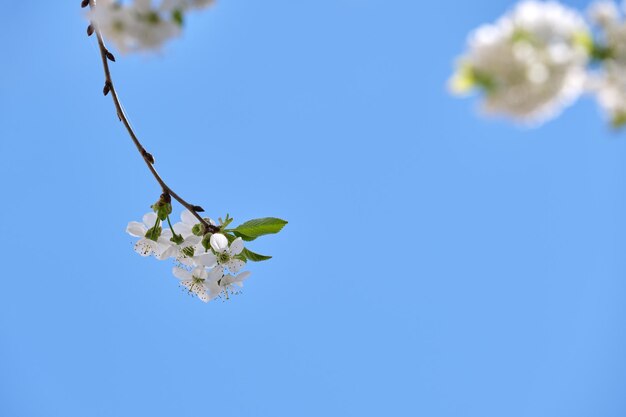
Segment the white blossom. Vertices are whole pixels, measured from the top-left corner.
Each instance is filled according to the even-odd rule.
[[[168,246],[158,257],[159,260],[163,260],[173,258],[182,263],[190,266],[189,258],[193,258],[196,246],[200,243],[201,239],[200,237],[194,235],[186,236],[188,237],[181,236],[177,233],[183,240],[179,243],[172,241],[174,235],[171,229],[167,229],[162,232],[162,237],[167,240]],[[174,231],[176,231],[175,227]]]
[[[191,294],[206,302],[222,295],[227,299],[233,294],[237,294],[249,277],[251,272],[240,272],[245,265],[245,261],[250,254],[244,251],[244,240],[231,234],[233,230],[226,229],[224,233],[211,233],[199,236],[204,229],[199,227],[201,221],[189,211],[184,211],[181,215],[181,221],[173,225],[170,222],[171,207],[164,207],[160,205],[153,205],[154,212],[147,213],[141,222],[130,222],[127,227],[127,232],[133,236],[140,238],[134,249],[143,256],[153,255],[160,260],[175,258],[179,263],[172,270],[173,274],[184,288]],[[266,218],[247,222],[248,227],[259,223],[277,221],[285,223],[279,219]],[[232,220],[227,216],[226,222],[220,221],[220,227],[225,228]],[[207,223],[216,226],[210,218],[203,218]],[[162,227],[164,223],[170,224],[170,229]],[[155,241],[145,236],[153,237]]]
[[[221,267],[217,267],[209,271],[206,268],[199,266],[190,271],[179,267],[175,267],[172,269],[174,276],[180,280],[180,284],[188,290],[190,294],[194,294],[202,301],[207,302],[218,296],[222,289],[217,283],[223,276],[223,270]]]
[[[153,212],[144,215],[141,223],[134,221],[128,223],[126,230],[131,236],[140,238],[134,246],[134,251],[143,256],[148,256],[153,255],[157,257],[170,246],[170,242],[161,235],[156,242],[146,237],[146,233],[156,225],[157,225],[157,214]]]
[[[618,127],[626,123],[626,65],[614,61],[604,63],[603,70],[593,75],[589,83],[590,89],[595,92],[597,100],[601,107],[607,114],[613,125]]]
[[[189,210],[185,209],[181,214],[181,221],[175,224],[174,223],[174,228],[178,234],[180,234],[185,237],[193,235],[193,227],[201,223],[199,221]],[[203,219],[213,226],[215,223],[212,219],[208,218]]]
[[[214,233],[210,239],[210,245],[215,253],[217,263],[221,266],[226,267],[232,272],[235,273],[239,272],[245,264],[245,262],[234,257],[238,255],[243,251],[244,246],[242,238],[236,238],[229,246],[227,237],[220,233]]]
[[[618,8],[614,1],[608,0],[595,1],[597,2],[592,3],[588,10],[588,14],[592,22],[598,25],[602,26],[606,26],[611,25],[618,22],[620,15],[619,9]]]
[[[228,298],[229,291],[232,293],[236,292],[237,289],[233,288],[233,286],[239,287],[239,288],[243,287],[243,281],[247,279],[251,274],[248,270],[235,276],[228,274],[223,276],[218,282],[220,288],[225,294]]]
[[[526,123],[540,123],[555,115],[577,98],[583,90],[585,79],[585,66],[588,60],[588,48],[589,32],[583,18],[575,11],[552,1],[544,2],[529,0],[519,4],[510,12],[493,24],[483,26],[471,34],[469,40],[469,51],[461,57],[458,71],[451,81],[451,87],[454,92],[461,93],[476,87],[481,88],[485,94],[483,106],[487,113],[504,115]]]
[[[213,4],[215,0],[162,0],[160,7],[161,10],[170,11],[178,10],[201,9],[209,6]]]
[[[163,259],[174,258],[182,264],[190,267],[198,265],[213,267],[216,263],[216,257],[211,253],[202,253],[201,238],[193,233],[193,227],[199,223],[198,219],[188,210],[184,210],[181,214],[181,221],[173,225],[173,230],[167,229],[163,231],[162,236],[169,242],[169,247],[160,254],[159,259]],[[183,239],[182,243],[177,243],[172,240],[174,233]],[[204,219],[210,224],[215,225],[215,222],[209,218]]]

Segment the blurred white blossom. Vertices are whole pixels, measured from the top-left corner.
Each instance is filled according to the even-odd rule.
[[[602,26],[610,25],[618,21],[620,14],[619,10],[616,4],[613,1],[605,0],[595,2],[588,8],[588,14],[592,23]]]
[[[486,112],[504,115],[523,122],[537,124],[554,116],[578,97],[584,89],[586,72],[585,67],[588,61],[590,38],[589,30],[583,18],[578,12],[553,1],[544,2],[529,0],[518,4],[515,8],[493,24],[482,26],[469,36],[469,50],[460,58],[458,70],[450,82],[451,90],[456,93],[464,93],[475,88],[481,89],[485,95],[483,106]]]
[[[594,47],[595,57],[600,63],[599,68],[590,76],[589,87],[594,92],[599,103],[610,119],[613,125],[617,127],[626,123],[626,23],[622,14],[615,3],[611,1],[601,1],[593,4],[589,9],[589,17],[599,25],[598,40]]]
[[[213,1],[187,0],[165,0],[157,2],[149,0],[134,0],[130,2],[120,3],[113,0],[98,0],[94,9],[88,12],[87,16],[106,39],[114,43],[121,52],[132,52],[144,50],[159,50],[167,41],[180,35],[185,13],[190,10],[203,8],[213,3]]]
[[[160,7],[161,10],[168,11],[198,9],[204,8],[213,4],[215,0],[162,0]]]

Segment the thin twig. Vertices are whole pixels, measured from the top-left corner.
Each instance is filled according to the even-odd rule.
[[[146,151],[136,135],[130,123],[122,106],[112,79],[109,66],[109,59],[115,61],[113,56],[106,47],[101,33],[97,26],[92,22],[93,31],[96,35],[101,57],[105,78],[104,94],[106,95],[110,93],[117,112],[117,116],[124,125],[136,147],[153,176],[162,188],[164,194],[169,195],[192,213],[201,223],[207,232],[219,232],[219,227],[210,224],[198,213],[204,211],[200,206],[196,206],[189,203],[172,190],[163,180],[154,167],[154,159],[152,155]],[[96,0],[90,0],[89,4],[92,9],[96,7]]]

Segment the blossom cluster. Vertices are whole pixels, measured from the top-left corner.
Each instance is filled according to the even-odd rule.
[[[151,206],[153,211],[145,215],[141,222],[131,221],[126,228],[127,233],[139,239],[134,245],[135,252],[144,257],[153,257],[159,260],[174,259],[173,274],[188,292],[207,302],[223,294],[226,299],[238,291],[251,272],[240,272],[248,262],[258,262],[268,260],[272,256],[260,255],[244,247],[244,241],[251,242],[261,236],[280,232],[287,222],[279,218],[269,217],[250,220],[232,228],[233,219],[227,214],[225,220],[219,219],[219,223],[200,215],[204,210],[199,206],[190,204],[170,189],[154,168],[155,159],[142,145],[130,124],[114,87],[109,68],[109,61],[115,61],[115,57],[104,44],[103,37],[113,41],[121,51],[133,51],[145,49],[157,49],[167,40],[179,34],[186,11],[208,6],[213,0],[135,0],[122,3],[111,0],[82,0],[81,7],[89,7],[88,17],[91,22],[87,28],[87,36],[96,34],[105,76],[104,95],[111,94],[119,119],[124,125],[137,148],[163,192],[157,202]],[[173,225],[170,218],[173,198],[186,208],[181,215],[181,221]]]
[[[590,19],[599,27],[597,44],[594,49],[597,56],[602,61],[602,65],[598,71],[590,75],[589,89],[594,92],[600,105],[609,116],[614,126],[620,126],[626,123],[626,24],[623,11],[626,10],[626,1],[622,4],[622,13],[613,1],[601,1],[595,3],[589,10]]]
[[[121,52],[130,52],[142,50],[159,50],[167,41],[180,35],[186,12],[207,7],[212,4],[214,0],[162,0],[155,2],[151,0],[134,0],[130,2],[121,3],[115,0],[97,0],[97,4],[88,12],[87,17],[103,36],[115,44]]]
[[[479,89],[483,94],[483,108],[486,113],[502,115],[527,124],[539,124],[555,116],[585,93],[593,94],[615,127],[626,123],[626,25],[617,5],[612,1],[604,0],[593,3],[587,13],[589,20],[576,10],[554,1],[525,0],[521,2],[494,23],[481,26],[470,34],[468,41],[468,50],[459,60],[457,70],[449,83],[453,93],[462,94]]]
[[[153,206],[154,211],[143,216],[142,222],[131,221],[126,230],[128,234],[139,239],[134,245],[135,252],[144,257],[153,257],[159,260],[166,260],[170,259],[174,261],[173,274],[189,294],[196,296],[202,301],[207,302],[221,295],[226,298],[238,292],[243,283],[249,276],[250,272],[240,272],[249,260],[255,262],[269,259],[272,257],[257,254],[244,247],[244,240],[251,241],[264,234],[277,233],[288,222],[274,218],[267,218],[252,220],[232,229],[227,229],[233,219],[228,216],[217,224],[209,218],[203,218],[203,223],[189,210],[182,211],[181,221],[173,225],[170,223],[171,204],[161,202]],[[164,220],[169,224],[169,228],[162,227]],[[205,224],[210,225],[213,232],[207,230]]]

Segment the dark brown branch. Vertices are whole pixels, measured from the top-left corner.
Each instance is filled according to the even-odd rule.
[[[184,200],[167,185],[155,169],[153,156],[147,152],[137,137],[124,111],[118,96],[110,73],[109,60],[116,61],[113,55],[106,47],[101,32],[92,21],[91,26],[97,38],[105,77],[104,95],[111,94],[112,99],[116,109],[118,118],[122,122],[136,147],[153,176],[162,188],[164,194],[169,195],[192,213],[200,222],[204,227],[206,231],[214,233],[220,231],[219,227],[210,224],[198,213],[205,211],[199,206],[193,205]],[[96,5],[96,0],[89,0],[89,6],[93,9]]]

